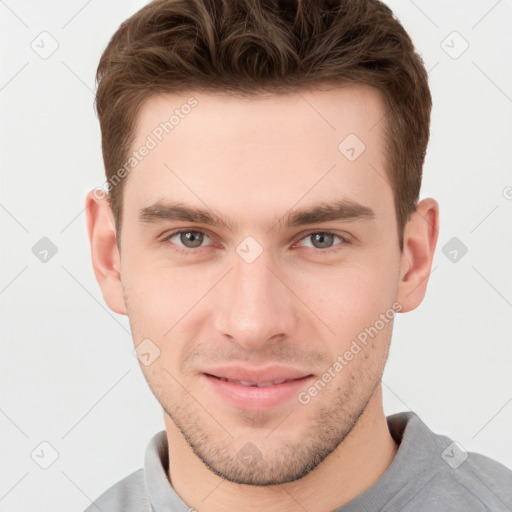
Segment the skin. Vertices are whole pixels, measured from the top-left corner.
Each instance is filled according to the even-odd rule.
[[[383,410],[381,378],[389,351],[393,321],[389,321],[306,405],[293,398],[268,409],[248,410],[228,403],[203,382],[200,370],[225,363],[261,366],[273,361],[302,369],[318,378],[348,349],[355,338],[398,302],[402,313],[415,309],[424,298],[438,236],[439,208],[434,198],[420,200],[405,229],[404,252],[400,253],[392,190],[385,175],[384,104],[379,93],[366,85],[339,88],[317,88],[304,92],[247,99],[205,93],[171,94],[150,98],[140,112],[133,148],[140,147],[154,128],[192,95],[199,103],[129,174],[124,192],[121,257],[116,242],[114,217],[106,199],[97,198],[92,190],[87,197],[86,208],[94,271],[108,306],[115,312],[129,315],[135,346],[148,337],[161,352],[149,366],[141,365],[144,376],[163,409],[170,456],[169,481],[186,504],[202,512],[233,510],[327,511],[340,507],[372,486],[391,463],[398,447],[390,435]],[[374,210],[375,218],[321,222],[296,227],[272,226],[289,211],[340,198],[355,201]],[[150,224],[138,221],[138,211],[164,198],[211,210],[238,224],[237,231],[184,221],[166,220]],[[172,250],[186,247],[187,239],[168,236],[179,228],[206,234],[196,253],[184,255]],[[337,148],[349,133],[356,134],[367,148],[355,161],[349,161]],[[235,250],[248,235],[254,238],[264,251],[254,262],[248,264]],[[258,450],[250,465],[236,456],[248,442]],[[331,237],[320,247],[312,235],[328,231],[346,238]],[[318,254],[322,247],[332,247],[332,253]]]

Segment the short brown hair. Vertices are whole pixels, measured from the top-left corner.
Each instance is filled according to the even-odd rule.
[[[97,71],[96,106],[101,127],[102,147],[107,183],[111,184],[116,171],[124,165],[134,139],[137,116],[144,101],[155,94],[190,91],[200,91],[239,94],[283,93],[310,88],[326,82],[366,84],[382,92],[387,111],[385,127],[388,156],[386,173],[393,190],[400,247],[402,251],[404,228],[416,206],[420,191],[424,159],[428,142],[432,102],[424,63],[415,50],[409,35],[387,6],[378,0],[154,0],[122,23],[103,52]],[[109,186],[108,195],[115,218],[119,246],[124,178],[115,186]]]

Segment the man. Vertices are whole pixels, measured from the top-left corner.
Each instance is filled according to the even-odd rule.
[[[165,430],[155,435],[148,445],[144,466],[102,494],[86,511],[216,511],[230,510],[349,511],[512,510],[512,471],[487,457],[465,452],[447,437],[433,433],[414,412],[384,416],[381,380],[390,345],[394,315],[415,309],[424,298],[438,236],[440,208],[433,198],[418,200],[423,163],[428,141],[431,101],[426,71],[406,32],[385,5],[377,1],[155,0],[124,22],[108,44],[98,68],[97,106],[101,127],[108,196],[97,190],[89,192],[86,205],[94,271],[110,309],[128,315],[141,368],[164,413]]]

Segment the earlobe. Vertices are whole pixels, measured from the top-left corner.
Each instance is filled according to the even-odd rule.
[[[437,242],[439,229],[439,205],[433,198],[427,198],[418,203],[416,211],[412,213],[410,219],[405,228],[404,241],[404,249],[402,255],[398,296],[398,300],[403,307],[401,312],[406,312],[414,309],[419,306],[425,295]]]
[[[94,272],[106,303],[114,312],[127,315],[120,273],[120,257],[117,242],[114,218],[107,196],[103,194],[98,194],[96,190],[91,190],[86,197],[86,207],[87,227],[91,250],[91,255]]]

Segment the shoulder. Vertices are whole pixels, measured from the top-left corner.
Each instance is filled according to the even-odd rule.
[[[481,454],[470,452],[464,452],[459,461],[465,458],[459,467],[458,462],[451,467],[448,463],[440,462],[429,470],[421,486],[414,489],[411,500],[402,511],[407,512],[426,510],[450,510],[480,512],[510,512],[512,508],[512,471],[499,463]]]
[[[413,453],[417,456],[410,459],[409,467],[417,465],[418,477],[409,483],[409,498],[413,497],[402,512],[422,510],[421,506],[427,505],[433,509],[446,510],[497,511],[512,511],[512,470],[500,463],[482,454],[467,451],[459,444],[447,436],[435,433],[428,428],[417,415],[408,413],[397,415],[391,418],[391,426],[399,437],[408,438],[409,445],[414,447]]]
[[[500,463],[484,455],[473,452],[465,452],[459,449],[459,460],[454,464],[447,463],[448,473],[457,484],[478,501],[486,505],[492,506],[491,510],[512,510],[512,471]],[[449,458],[457,451],[453,448],[456,444],[452,442],[444,451],[444,459]]]
[[[151,506],[147,496],[145,485],[144,472],[142,468],[125,477],[108,489],[93,502],[84,512],[136,512],[151,512]]]

